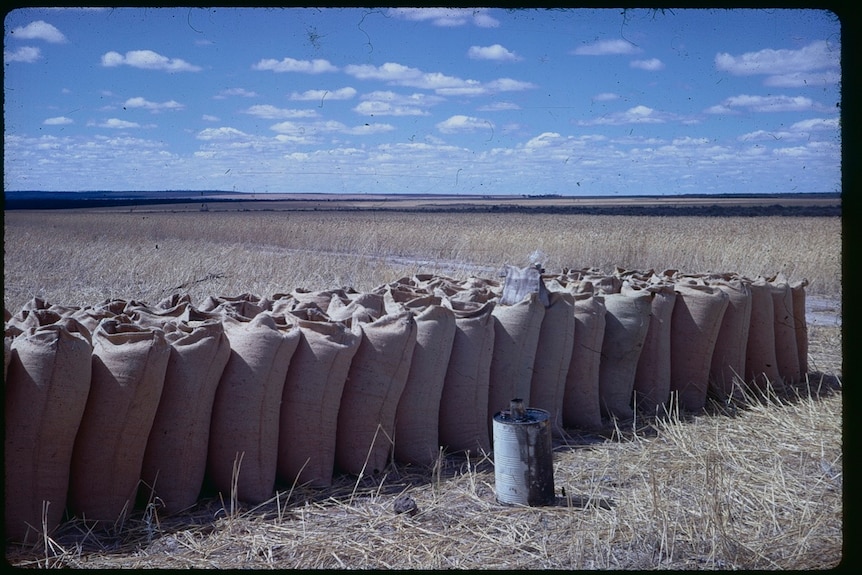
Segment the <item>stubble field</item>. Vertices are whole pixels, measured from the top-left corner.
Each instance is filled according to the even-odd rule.
[[[99,568],[103,567],[318,568],[816,569],[837,566],[843,558],[842,340],[840,322],[809,323],[812,375],[788,394],[691,417],[681,415],[665,421],[636,421],[630,429],[610,428],[599,434],[575,434],[555,445],[554,462],[557,504],[539,508],[504,507],[495,502],[492,458],[469,459],[445,452],[429,469],[391,464],[380,477],[339,477],[328,490],[282,485],[273,500],[252,509],[229,499],[207,498],[185,513],[164,517],[155,506],[139,510],[123,525],[107,532],[90,532],[82,521],[72,520],[33,547],[7,546],[5,559],[16,566]],[[782,272],[792,281],[807,277],[809,298],[826,317],[841,317],[841,218],[832,217],[683,217],[363,212],[335,211],[282,212],[78,211],[6,211],[4,218],[4,305],[12,314],[35,296],[59,305],[92,305],[115,298],[155,303],[174,293],[187,293],[197,302],[211,295],[234,296],[245,293],[270,296],[300,288],[319,290],[350,286],[361,292],[415,273],[495,278],[503,264],[526,265],[537,257],[548,271],[571,268],[680,270],[686,272],[735,272],[751,277]],[[408,494],[420,509],[416,515],[394,513],[394,500]]]
[[[261,212],[74,211],[13,211],[5,213],[4,300],[8,309],[16,309],[33,296],[64,305],[91,305],[113,297],[154,302],[176,291],[188,291],[195,300],[210,295],[286,293],[295,288],[322,289],[350,286],[362,291],[413,273],[439,273],[458,277],[496,277],[503,264],[526,265],[537,250],[546,269],[595,267],[608,274],[617,266],[628,269],[676,269],[686,272],[735,272],[752,277],[783,272],[790,280],[809,279],[808,293],[838,297],[841,287],[841,218],[824,217],[668,217],[535,214],[359,212],[355,211]]]

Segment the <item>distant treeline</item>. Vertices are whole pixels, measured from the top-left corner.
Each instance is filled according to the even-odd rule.
[[[202,201],[211,202],[228,201],[228,192],[214,191],[167,191],[153,192],[141,191],[119,192],[106,191],[64,192],[18,191],[18,192],[4,192],[4,209],[8,210],[21,209],[34,210],[70,209],[77,208],[127,206],[164,204],[187,204]]]
[[[565,206],[481,205],[424,207],[413,210],[398,208],[376,208],[382,211],[463,212],[488,213],[561,214],[609,215],[618,216],[688,216],[753,217],[776,216],[817,217],[840,217],[843,209],[839,206],[795,205],[791,206],[778,204],[741,206],[712,204],[708,205],[676,206],[649,205],[590,206]]]
[[[551,195],[529,196],[466,196],[455,201],[435,203],[436,196],[392,195],[382,202],[392,201],[391,205],[382,205],[380,198],[366,200],[361,196],[315,194],[313,202],[320,202],[326,205],[311,205],[307,196],[295,202],[281,193],[268,198],[265,194],[239,194],[221,191],[107,192],[23,192],[4,193],[4,210],[45,210],[151,206],[158,205],[200,205],[200,211],[208,211],[210,207],[221,210],[230,210],[230,203],[237,203],[237,210],[249,211],[249,202],[255,203],[255,211],[335,210],[340,211],[386,211],[436,213],[504,213],[687,216],[786,216],[833,217],[842,215],[841,194],[755,194],[734,196],[724,195],[702,195],[674,196],[674,205],[652,204],[642,196],[633,196],[630,203],[617,196],[615,205],[564,204],[568,197]],[[513,198],[550,199],[559,197],[562,204],[527,205],[503,201]],[[739,199],[752,198],[769,201],[737,205],[721,201],[729,198]],[[715,204],[694,203],[685,206],[686,199],[715,199]],[[398,200],[420,197],[427,202],[406,205]],[[835,199],[835,204],[821,205],[818,200]],[[793,198],[793,202],[782,203],[782,199]],[[797,200],[812,199],[810,204]]]
[[[159,205],[172,204],[190,204],[201,203],[201,201],[192,200],[187,197],[135,198],[84,197],[65,194],[70,197],[46,197],[42,198],[26,197],[17,197],[6,194],[4,201],[4,210],[46,210],[92,208]],[[209,197],[202,201],[208,203],[229,202],[234,200],[223,198],[213,198]]]

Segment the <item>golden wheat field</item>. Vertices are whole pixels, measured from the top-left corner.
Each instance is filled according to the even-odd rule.
[[[628,269],[676,269],[687,272],[735,272],[753,277],[784,272],[790,280],[809,279],[808,293],[838,296],[841,284],[841,218],[770,217],[758,218],[607,216],[543,214],[495,214],[344,212],[19,212],[5,213],[4,302],[11,311],[36,295],[58,305],[88,305],[113,297],[154,302],[175,291],[188,291],[195,300],[209,295],[251,293],[268,296],[297,288],[326,289],[349,286],[362,291],[413,273],[437,273],[458,276],[496,277],[503,264],[526,265],[537,250],[546,269],[595,267],[607,273],[617,266]]]
[[[195,507],[173,515],[162,514],[156,501],[135,511],[127,520],[99,532],[74,517],[33,545],[6,545],[6,561],[16,567],[121,568],[408,569],[824,569],[839,566],[845,557],[843,467],[842,330],[839,322],[809,325],[811,374],[783,393],[717,406],[698,416],[675,414],[665,420],[636,420],[628,428],[613,427],[594,434],[573,434],[554,442],[555,505],[543,507],[503,506],[495,498],[493,458],[441,453],[434,466],[420,467],[391,463],[380,475],[337,477],[329,489],[281,484],[272,500],[253,507],[225,497],[203,498]],[[842,226],[838,217],[687,217],[329,211],[285,212],[100,211],[62,211],[7,211],[4,215],[4,305],[11,314],[36,297],[57,305],[84,306],[115,298],[154,303],[174,293],[188,293],[195,302],[210,296],[261,295],[349,287],[364,291],[415,273],[496,278],[504,264],[524,266],[538,260],[549,271],[581,268],[734,272],[751,277],[782,272],[792,281],[808,279],[807,293],[826,311],[841,316]],[[396,513],[394,502],[405,495],[415,501],[416,513]]]

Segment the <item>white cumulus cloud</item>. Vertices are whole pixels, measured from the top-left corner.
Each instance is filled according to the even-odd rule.
[[[517,110],[522,109],[518,105],[512,102],[497,101],[480,107],[476,110],[483,111],[498,111]]]
[[[271,71],[279,73],[292,72],[315,74],[338,71],[338,68],[325,59],[301,60],[286,57],[280,61],[273,59],[263,59],[252,67],[254,70]]]
[[[429,21],[434,25],[444,27],[457,27],[470,23],[483,28],[494,28],[499,26],[499,21],[489,15],[487,9],[455,8],[394,8],[387,12],[387,16],[414,21]]]
[[[489,121],[474,117],[463,115],[455,115],[442,122],[435,125],[440,132],[449,134],[454,133],[468,131],[475,131],[479,129],[493,129],[493,124]]]
[[[4,50],[4,62],[15,62],[32,63],[38,60],[41,56],[41,52],[39,48],[33,47],[22,47],[12,52]]]
[[[819,145],[811,132],[820,132],[827,131],[832,132],[838,129],[840,121],[836,118],[814,118],[794,123],[789,129],[777,131],[758,130],[744,134],[738,137],[738,141],[765,141],[769,142],[788,141],[796,140],[797,141],[806,140],[809,145]]]
[[[641,49],[626,40],[620,39],[602,40],[576,48],[571,52],[576,55],[623,55],[639,53]]]
[[[75,122],[70,118],[61,116],[59,117],[46,118],[43,122],[44,125],[67,125]]]
[[[422,116],[430,114],[426,110],[413,106],[402,105],[380,100],[370,100],[362,102],[353,108],[353,111],[361,115],[374,116],[390,115],[391,116]]]
[[[247,90],[243,88],[231,88],[220,91],[214,98],[219,99],[223,99],[228,97],[237,96],[250,98],[258,96],[256,92]]]
[[[791,130],[802,131],[829,130],[834,130],[839,128],[839,120],[836,118],[815,118],[813,119],[805,120],[794,123],[790,128]]]
[[[292,92],[289,98],[295,101],[310,101],[333,100],[346,100],[355,97],[357,91],[351,87],[345,87],[335,90],[322,90],[324,89],[308,90],[302,93],[296,92]]]
[[[611,101],[619,99],[619,95],[614,93],[604,92],[606,93],[600,93],[596,95],[591,99],[594,101]]]
[[[428,115],[427,108],[443,101],[442,97],[418,93],[404,95],[389,91],[375,91],[362,96],[363,101],[352,109],[357,113],[365,115],[418,116]]]
[[[362,80],[380,80],[390,84],[435,91],[437,94],[449,96],[475,96],[504,91],[519,91],[534,88],[534,84],[507,78],[502,78],[485,83],[472,79],[465,79],[437,72],[424,72],[418,69],[391,62],[387,62],[379,66],[369,65],[350,65],[344,68],[346,73]]]
[[[545,132],[535,137],[526,142],[524,146],[529,149],[535,149],[547,147],[551,145],[556,141],[561,140],[561,134],[554,132]]]
[[[689,145],[701,146],[709,143],[709,139],[701,137],[697,138],[689,136],[684,137],[676,138],[671,141],[674,146]]]
[[[270,105],[254,105],[243,111],[243,113],[267,119],[278,119],[301,118],[315,117],[318,113],[314,110],[280,108]]]
[[[207,128],[198,133],[196,137],[201,140],[210,141],[221,141],[241,139],[247,139],[249,135],[237,129],[230,127],[220,127],[218,128]]]
[[[142,97],[134,97],[126,100],[123,107],[130,108],[142,108],[156,112],[164,110],[180,110],[184,108],[183,105],[173,100],[160,103],[149,101]]]
[[[641,105],[630,108],[625,114],[631,118],[645,118],[654,116],[655,110],[646,106]]]
[[[11,37],[31,40],[35,39],[42,40],[52,43],[63,43],[67,41],[66,37],[54,26],[41,20],[37,20],[23,27],[16,28],[11,32]]]
[[[664,68],[664,64],[660,60],[656,58],[644,60],[634,60],[630,62],[630,67],[643,70],[650,71],[656,71],[660,70]]]
[[[379,80],[392,84],[422,89],[439,91],[449,89],[477,88],[481,84],[475,80],[467,80],[447,75],[437,72],[423,72],[418,69],[391,62],[387,62],[378,67],[371,65],[350,65],[345,68],[345,72],[359,79],[366,80]]]
[[[679,119],[668,113],[662,113],[652,108],[643,105],[639,105],[622,112],[604,115],[591,121],[577,122],[581,125],[606,125],[653,124],[664,123],[672,119]]]
[[[478,46],[470,46],[467,54],[470,59],[501,61],[516,61],[521,60],[521,58],[498,43],[493,45],[484,47]]]
[[[736,56],[726,53],[718,53],[715,57],[715,65],[718,70],[728,72],[734,75],[754,75],[761,74],[773,76],[830,68],[835,68],[839,67],[840,50],[838,46],[824,41],[817,41],[797,50],[783,49],[765,49],[754,52],[749,52]]]
[[[776,112],[799,111],[811,110],[814,106],[814,102],[809,98],[798,96],[791,97],[782,95],[770,96],[744,95],[729,97],[723,101],[722,105],[727,108],[746,108],[758,112]]]
[[[765,86],[786,88],[809,87],[816,87],[828,85],[835,85],[839,84],[841,80],[841,75],[838,69],[834,70],[799,72],[769,76],[765,78],[763,82]]]
[[[345,72],[350,75],[362,80],[378,80],[390,82],[402,82],[419,78],[423,73],[418,69],[391,62],[386,62],[378,67],[370,64],[356,65],[349,65],[345,68]]]
[[[533,83],[516,80],[509,78],[499,78],[501,79],[494,80],[486,84],[488,90],[493,92],[516,91],[521,91],[535,88],[536,87]]]
[[[377,123],[373,124],[364,124],[345,129],[345,133],[353,135],[368,135],[392,131],[396,129],[394,126],[384,123]]]
[[[270,129],[276,132],[280,135],[292,139],[291,141],[297,141],[296,138],[309,138],[320,135],[330,133],[337,133],[355,135],[365,135],[390,131],[396,129],[388,124],[366,124],[350,127],[340,122],[332,120],[306,123],[298,123],[290,121],[281,122],[270,126]]]
[[[114,129],[123,129],[138,128],[141,126],[137,123],[128,121],[121,120],[116,118],[111,118],[100,124],[100,127]]]
[[[791,136],[790,132],[784,131],[775,131],[775,132],[763,130],[756,130],[756,131],[743,134],[737,138],[740,142],[761,141],[777,141]]]
[[[728,106],[719,104],[708,107],[705,111],[705,113],[710,114],[733,114],[738,113]]]
[[[123,55],[115,51],[111,51],[104,54],[101,59],[102,66],[107,67],[114,67],[122,65],[127,65],[135,68],[153,70],[159,70],[171,72],[194,72],[199,71],[203,68],[191,64],[181,59],[169,58],[150,50],[136,50],[127,52]]]

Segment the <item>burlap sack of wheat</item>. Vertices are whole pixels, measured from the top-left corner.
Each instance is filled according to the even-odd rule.
[[[439,415],[439,444],[451,452],[491,453],[491,445],[488,427],[488,399],[491,363],[494,347],[495,332],[493,310],[496,305],[494,301],[473,302],[444,298],[441,303],[452,311],[455,317],[455,333],[440,400]]]
[[[395,280],[372,288],[371,293],[374,293],[384,295],[388,292],[403,292],[406,296],[419,294],[423,295],[430,295],[419,289],[411,276],[403,276]]]
[[[116,318],[118,314],[108,309],[92,306],[84,306],[69,315],[81,324],[92,334],[102,320],[107,319]]]
[[[352,361],[342,395],[338,416],[336,450],[336,467],[343,472],[356,475],[376,473],[383,470],[387,464],[393,446],[395,419],[398,402],[406,384],[417,336],[417,327],[412,312],[404,312],[385,315],[371,322],[354,322],[354,331],[362,337]]]
[[[53,310],[51,304],[40,298],[32,298],[13,314],[9,312],[8,317],[5,322],[6,330],[12,334],[17,334],[26,331],[27,329],[56,322],[62,315],[59,311]]]
[[[709,377],[712,358],[724,314],[728,304],[729,296],[719,287],[678,282],[675,286],[677,296],[672,316],[671,359],[671,392],[677,397],[680,409],[687,411],[697,411],[703,409],[706,403]]]
[[[459,285],[464,289],[472,289],[476,288],[481,289],[486,289],[498,295],[502,293],[503,284],[499,281],[494,279],[483,277],[471,276],[459,282]]]
[[[444,296],[453,301],[460,301],[484,303],[500,297],[502,290],[502,286],[499,282],[486,278],[470,277],[464,280],[460,281],[454,283],[455,291]]]
[[[436,274],[414,274],[412,278],[412,283],[419,289],[426,293],[434,295],[436,290],[440,289],[443,293],[437,296],[450,295],[459,289],[457,286],[457,280],[448,276]]]
[[[396,409],[394,457],[398,462],[429,466],[437,459],[439,445],[439,412],[442,393],[455,336],[456,326],[455,316],[451,309],[442,306],[440,299],[405,286],[398,289],[388,289],[384,295],[387,313],[398,313],[405,310],[413,312],[416,325],[416,341],[406,382]]]
[[[749,283],[752,296],[752,306],[749,333],[746,346],[745,377],[746,383],[753,383],[758,389],[763,390],[769,385],[778,390],[783,389],[777,362],[775,337],[775,312],[771,286],[765,278],[759,277]]]
[[[326,310],[327,315],[334,321],[344,321],[351,325],[355,323],[371,323],[385,315],[383,296],[375,293],[367,292],[366,293],[352,294],[348,293],[346,297],[334,293]]]
[[[146,445],[161,396],[170,350],[162,329],[141,326],[116,319],[104,319],[93,333],[92,375],[89,395],[75,443],[72,460],[69,493],[69,507],[74,515],[93,520],[113,522],[126,517],[134,505]]]
[[[443,279],[447,277],[445,276],[429,273],[423,273],[419,272],[412,275],[410,279],[411,284],[421,289],[427,293],[431,293],[426,289],[428,283],[434,281],[439,278]]]
[[[21,309],[7,324],[17,328],[22,332],[29,329],[52,324],[57,322],[64,316],[54,310],[46,308],[40,309]]]
[[[291,319],[296,318],[314,322],[322,322],[332,321],[330,317],[324,312],[319,309],[315,303],[298,303],[288,312],[284,313],[286,319]],[[343,322],[338,322],[349,328],[350,326]]]
[[[213,405],[208,449],[207,474],[213,487],[227,497],[234,497],[247,503],[260,503],[271,497],[275,485],[277,465],[280,409],[283,391],[291,360],[300,340],[300,330],[295,325],[287,324],[284,319],[265,311],[248,320],[226,316],[223,321],[231,352],[217,388]]]
[[[269,311],[271,303],[267,297],[257,295],[248,293],[244,293],[237,296],[209,296],[197,307],[202,311],[208,312],[217,311],[226,315],[243,319],[251,319],[264,312]]]
[[[563,402],[563,426],[589,430],[600,428],[602,424],[599,397],[599,373],[602,345],[606,322],[606,310],[603,298],[596,296],[592,290],[592,285],[588,284],[587,291],[573,293],[575,325],[572,356],[569,369],[567,373]]]
[[[799,359],[799,350],[796,339],[797,326],[794,313],[793,294],[790,284],[784,274],[780,273],[769,280],[773,300],[774,314],[776,356],[779,374],[783,382],[790,384],[800,380],[801,374]]]
[[[189,298],[175,293],[174,297],[164,299],[155,305],[150,305],[139,303],[125,306],[124,314],[128,316],[136,323],[140,325],[161,326],[170,321],[196,321],[197,314],[205,314],[211,317],[216,317],[215,313],[211,311],[206,312],[195,309]]]
[[[290,313],[300,330],[301,337],[286,377],[280,411],[277,468],[277,480],[291,485],[295,482],[313,487],[327,487],[331,485],[334,471],[338,416],[343,390],[353,357],[358,349],[360,337],[341,322],[333,322],[315,307]]]
[[[632,285],[643,286],[655,285],[668,283],[653,270],[627,269],[617,266],[611,274],[620,281],[620,292],[622,292],[627,282]]]
[[[68,305],[52,304],[49,309],[55,311],[61,315],[65,317],[72,316],[76,312],[83,308],[82,306],[72,305]]]
[[[127,300],[120,298],[109,298],[94,306],[95,309],[116,315],[122,315],[130,305],[133,306],[139,303],[134,300]]]
[[[604,416],[625,420],[633,418],[632,401],[633,389],[638,362],[650,323],[651,297],[648,292],[640,291],[628,293],[610,293],[603,296],[606,310],[604,336],[602,342],[599,370],[599,393],[600,407]]]
[[[51,308],[51,304],[45,299],[38,297],[33,297],[22,305],[22,306],[17,312],[7,319],[7,323],[14,323],[24,319],[28,312],[36,310],[46,310]]]
[[[708,394],[720,401],[727,401],[733,394],[736,380],[744,379],[746,348],[750,323],[752,302],[750,289],[747,283],[740,278],[731,276],[727,278],[717,278],[709,282],[728,294],[728,305],[724,313],[711,362],[709,379]]]
[[[156,303],[154,307],[157,309],[168,310],[172,309],[183,304],[192,304],[192,299],[189,293],[174,292],[164,297]]]
[[[18,542],[34,542],[41,539],[43,528],[49,533],[60,524],[66,504],[74,441],[80,425],[89,393],[92,369],[92,346],[89,332],[73,318],[63,318],[57,322],[27,329],[12,340],[7,338],[10,349],[8,370],[5,379],[5,441],[4,445],[5,487],[5,537]]]
[[[180,511],[194,504],[200,493],[205,474],[213,404],[217,387],[230,355],[230,345],[220,320],[211,319],[203,322],[168,321],[162,324],[170,350],[163,390],[146,446],[141,473],[143,484],[140,489],[143,500],[157,495],[167,513]]]
[[[571,361],[574,343],[575,331],[574,297],[571,293],[560,291],[549,292],[549,305],[545,310],[540,330],[530,386],[529,406],[547,411],[552,434],[559,435],[563,434],[563,401],[567,377]]]
[[[493,288],[478,286],[472,287],[461,287],[455,292],[447,296],[451,301],[458,301],[484,303],[495,299],[500,295]],[[434,293],[440,294],[439,291]]]
[[[117,319],[123,322],[128,323],[133,321],[125,313],[127,306],[136,304],[137,302],[115,298],[105,300],[95,305],[84,306],[71,312],[69,315],[78,321],[83,325],[92,333],[94,332],[101,321],[105,319]]]
[[[296,303],[293,307],[306,307],[307,304],[312,304],[325,313],[333,297],[336,296],[344,302],[349,301],[347,290],[343,289],[319,290],[310,290],[303,288],[297,288],[288,294]]]
[[[665,412],[670,394],[671,364],[671,318],[677,295],[672,284],[660,280],[653,283],[625,283],[622,288],[622,293],[627,293],[631,290],[640,289],[647,291],[651,297],[651,307],[649,325],[642,350],[636,368],[633,389],[635,406],[639,412],[650,415],[659,415]]]
[[[545,309],[537,293],[530,293],[520,301],[512,305],[497,304],[492,311],[495,326],[494,347],[491,364],[489,385],[488,418],[486,424],[491,432],[493,415],[508,408],[512,399],[519,398],[527,401],[530,396],[530,388],[534,363]]]
[[[431,281],[424,282],[421,285],[426,292],[442,299],[454,297],[465,289],[454,279],[441,277]]]
[[[595,293],[600,294],[619,294],[623,283],[620,278],[614,275],[608,275],[597,269],[590,268],[578,272],[580,277],[578,281],[581,283],[588,283],[592,285]]]
[[[298,301],[289,293],[277,292],[268,298],[270,307],[268,311],[272,312],[275,315],[282,315],[296,308]]]
[[[798,358],[800,373],[801,377],[805,377],[809,372],[808,354],[809,348],[808,328],[806,314],[806,294],[805,289],[808,284],[808,279],[803,279],[790,284],[793,304],[793,311]]]
[[[401,278],[401,280],[387,283],[373,288],[371,292],[382,297],[383,304],[385,313],[391,313],[394,311],[402,311],[402,304],[408,303],[418,298],[422,298],[429,303],[439,303],[439,299],[414,286],[401,282],[410,280],[406,278]],[[423,307],[423,302],[417,302],[413,307]]]

